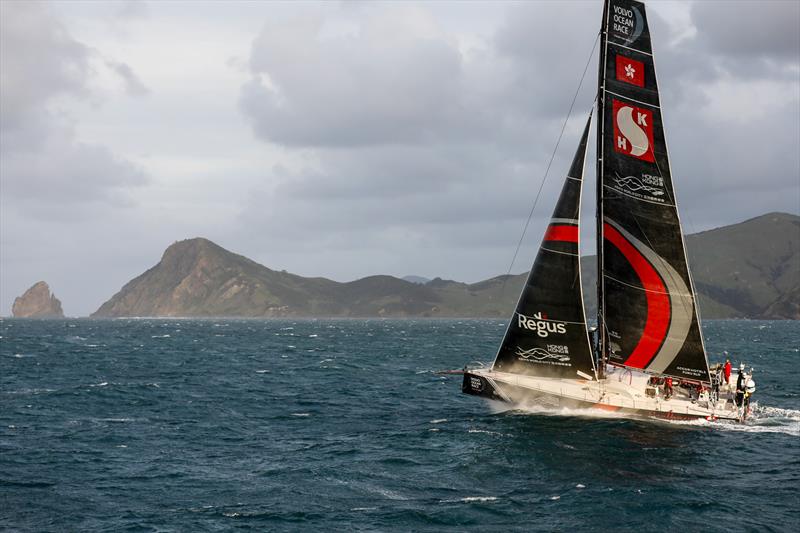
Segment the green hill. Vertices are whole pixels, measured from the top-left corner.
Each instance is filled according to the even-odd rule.
[[[388,317],[433,316],[449,317],[509,317],[527,274],[501,276],[473,284],[468,284],[437,278],[425,284],[414,283],[390,276],[372,276],[344,284],[323,278],[308,278],[273,270],[224,249],[206,239],[198,238],[175,243],[168,248],[158,264],[127,284],[91,316],[98,317],[138,316],[355,317],[383,316]],[[800,217],[783,213],[771,213],[741,223],[687,236],[687,247],[703,318],[800,318]],[[582,257],[584,290],[588,316],[594,316],[596,275],[594,256]]]

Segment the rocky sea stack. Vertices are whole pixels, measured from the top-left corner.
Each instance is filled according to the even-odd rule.
[[[48,284],[43,281],[39,281],[32,286],[21,296],[16,298],[12,307],[12,316],[19,318],[64,318],[61,302],[51,292]]]

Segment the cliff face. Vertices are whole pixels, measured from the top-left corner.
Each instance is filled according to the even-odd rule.
[[[12,316],[22,318],[63,318],[64,314],[62,309],[61,302],[50,291],[48,284],[43,281],[39,281],[31,287],[21,296],[16,298],[12,307]]]
[[[345,317],[399,317],[422,316],[460,317],[509,317],[528,274],[498,277],[474,284],[436,279],[421,285],[389,276],[373,276],[347,283],[340,283],[322,278],[308,278],[269,269],[242,256],[232,253],[205,239],[179,241],[169,247],[158,264],[127,284],[91,316],[100,317],[138,316]],[[772,213],[742,223],[688,236],[687,247],[703,318],[800,318],[800,216]],[[583,257],[582,262],[584,292],[588,318],[595,315],[595,257]]]

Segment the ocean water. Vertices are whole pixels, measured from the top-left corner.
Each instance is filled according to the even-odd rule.
[[[76,320],[40,321],[4,319],[0,329],[0,531],[443,531],[658,531],[800,531],[800,322],[710,321],[704,325],[711,356],[725,350],[756,368],[756,413],[748,425],[634,421],[579,413],[502,411],[477,398],[460,394],[460,376],[436,374],[474,360],[490,361],[506,325],[502,320]]]

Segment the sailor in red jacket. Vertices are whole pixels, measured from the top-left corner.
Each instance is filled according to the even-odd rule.
[[[729,385],[731,372],[731,363],[729,359],[726,359],[726,361],[724,367],[724,377],[726,385]]]

